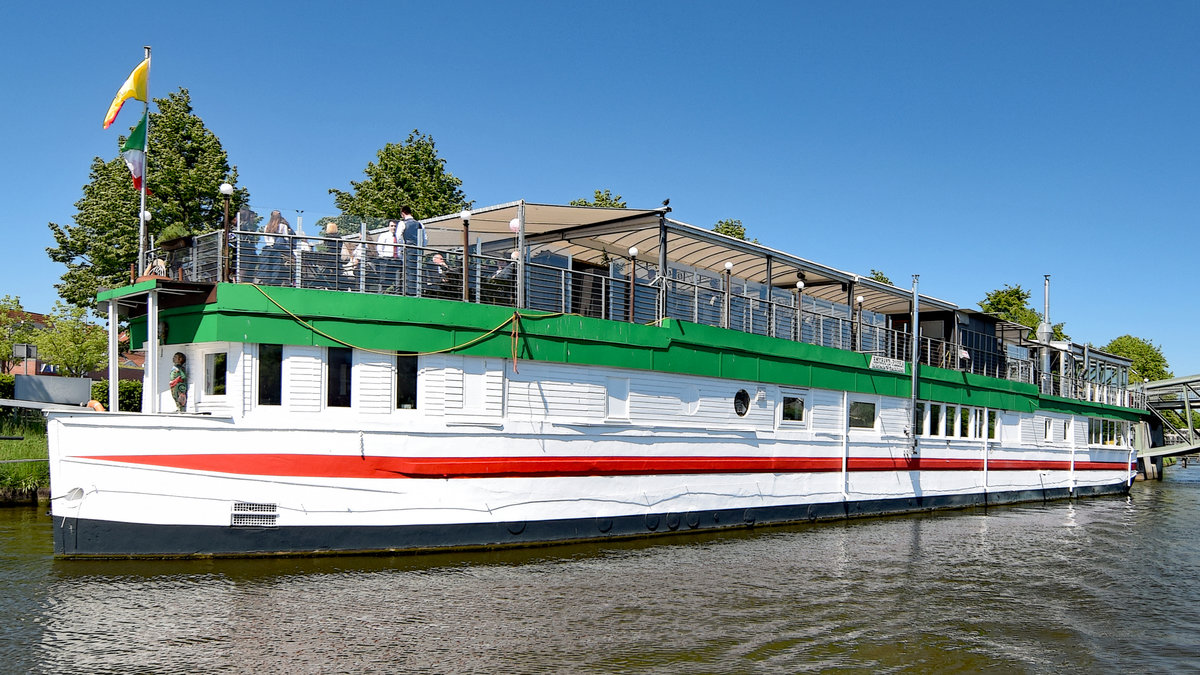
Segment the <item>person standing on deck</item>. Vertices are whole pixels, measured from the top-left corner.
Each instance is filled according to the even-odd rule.
[[[405,294],[410,295],[418,295],[417,274],[418,251],[414,248],[418,245],[419,232],[423,227],[422,223],[414,218],[409,207],[405,206],[400,209],[403,220],[402,240],[405,246]]]
[[[177,407],[177,412],[184,412],[186,408],[187,392],[186,356],[180,352],[176,352],[172,358],[173,366],[170,375],[169,387],[173,400]]]
[[[394,219],[387,222],[388,230],[381,234],[377,240],[376,251],[379,261],[379,267],[381,271],[381,279],[380,283],[381,289],[387,292],[399,292],[400,287],[398,279],[401,247],[397,245],[401,240],[398,230],[400,221]]]

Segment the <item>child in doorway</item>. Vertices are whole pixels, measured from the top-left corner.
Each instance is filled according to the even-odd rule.
[[[186,356],[180,352],[176,352],[172,359],[173,367],[170,373],[171,381],[170,379],[169,386],[172,397],[176,404],[178,413],[186,410],[187,394],[187,375],[185,366],[186,360]]]

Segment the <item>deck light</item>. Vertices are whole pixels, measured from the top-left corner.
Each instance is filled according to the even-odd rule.
[[[151,213],[147,210],[142,212],[142,220],[148,223],[151,219]]]
[[[520,220],[517,218],[513,218],[509,223],[509,227],[511,231],[515,233],[520,230]]]
[[[223,240],[224,244],[224,255],[220,257],[223,264],[223,280],[227,282],[231,280],[230,261],[230,245],[231,225],[229,216],[231,196],[233,193],[233,186],[227,182],[223,182],[219,187],[219,192],[224,196],[224,221],[223,228],[224,236]]]
[[[460,212],[459,216],[461,220],[465,223],[469,222],[471,216],[471,212],[469,209],[465,209]]]
[[[638,248],[635,246],[628,249],[629,256],[632,258],[636,258],[639,252]]]
[[[802,291],[803,290],[805,286],[804,281],[801,280],[796,282],[796,287],[798,291]]]
[[[734,266],[732,262],[726,262],[724,266],[727,272],[731,272]]]
[[[864,298],[861,294],[856,297],[856,302],[860,307],[861,309],[861,306],[864,302]]]

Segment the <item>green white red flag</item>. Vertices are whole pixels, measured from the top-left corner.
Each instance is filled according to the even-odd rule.
[[[145,114],[137,126],[121,147],[121,153],[131,173],[133,184],[136,190],[141,189],[145,166],[146,125],[147,121]]]

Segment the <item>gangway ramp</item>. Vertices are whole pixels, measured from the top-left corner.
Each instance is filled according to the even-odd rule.
[[[1144,388],[1147,398],[1147,408],[1157,415],[1163,424],[1163,440],[1160,446],[1140,449],[1138,454],[1139,458],[1153,458],[1184,455],[1200,452],[1200,429],[1196,424],[1193,413],[1200,413],[1200,374],[1145,383]]]

